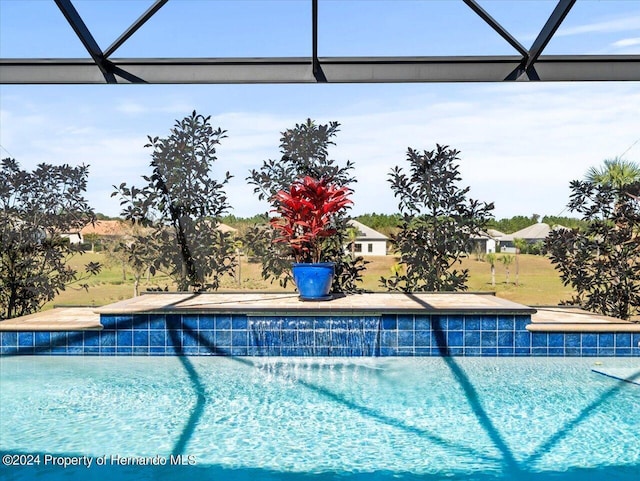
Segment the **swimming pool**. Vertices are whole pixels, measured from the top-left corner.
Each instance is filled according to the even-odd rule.
[[[0,448],[10,463],[26,463],[26,456],[39,456],[40,465],[0,467],[4,479],[67,479],[71,476],[86,479],[206,479],[227,480],[250,479],[318,480],[457,479],[602,479],[635,480],[640,470],[640,386],[592,373],[596,359],[468,358],[188,358],[0,357]],[[640,369],[637,359],[602,358],[603,367]],[[62,467],[65,458],[85,465]],[[137,466],[144,461],[157,465]]]

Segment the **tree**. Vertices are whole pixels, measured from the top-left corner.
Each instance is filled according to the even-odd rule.
[[[556,230],[551,232],[546,241],[552,263],[559,272],[563,283],[572,287],[577,293],[565,304],[578,305],[590,311],[623,319],[628,319],[640,310],[640,182],[629,184],[582,181],[571,181],[570,209],[581,214],[587,225],[586,229]]]
[[[158,254],[151,267],[152,275],[157,270],[164,270],[176,283],[178,290],[191,290],[195,292],[218,288],[223,275],[233,275],[235,260],[233,241],[229,233],[224,233],[217,229],[219,219],[230,207],[223,189],[232,176],[227,172],[221,182],[211,178],[211,171],[216,158],[216,147],[226,135],[222,129],[213,129],[209,118],[195,112],[176,123],[167,138],[148,137],[149,142],[145,147],[153,149],[150,165],[152,169],[152,176],[142,176],[148,185],[139,188],[122,183],[111,196],[120,196],[122,209],[121,215],[132,222],[152,228],[152,234],[147,238],[136,238],[138,249],[146,246]]]
[[[615,157],[616,158],[604,160],[603,166],[599,168],[595,167],[591,167],[587,172],[585,180],[591,184],[606,185],[622,190],[625,186],[640,182],[640,165],[634,162]]]
[[[510,280],[510,265],[513,263],[514,257],[508,254],[504,254],[500,259],[500,260],[503,264],[505,266],[506,274],[506,284],[509,284]]]
[[[459,151],[438,144],[435,150],[422,152],[409,148],[407,154],[410,170],[408,174],[399,166],[392,169],[389,178],[394,194],[399,200],[399,210],[403,217],[400,223],[399,232],[391,237],[391,243],[405,267],[404,273],[399,273],[388,278],[381,278],[381,284],[388,289],[408,292],[415,291],[448,291],[465,290],[469,274],[468,269],[458,270],[453,268],[464,257],[471,238],[486,227],[493,205],[466,198],[470,187],[461,188],[458,184],[461,179],[457,162]]]
[[[490,264],[491,270],[491,283],[494,288],[495,286],[495,265],[497,258],[496,254],[494,253],[487,253],[485,257],[485,260]]]
[[[55,166],[43,163],[31,172],[22,170],[15,159],[5,158],[2,162],[0,183],[0,320],[26,315],[37,311],[67,286],[73,283],[78,283],[99,272],[100,264],[93,262],[86,264],[84,274],[80,274],[68,265],[68,261],[73,255],[82,253],[80,244],[71,244],[60,235],[64,233],[78,230],[95,220],[94,213],[83,195],[87,186],[88,166],[71,167],[67,165]]]
[[[100,241],[100,237],[98,234],[94,233],[88,233],[83,235],[83,241],[91,244],[91,252],[95,252],[95,245]]]
[[[516,249],[515,256],[515,264],[516,268],[515,277],[515,285],[518,286],[519,284],[519,274],[520,266],[519,261],[521,253],[525,253],[529,250],[529,246],[526,240],[521,238],[514,238],[514,244]]]
[[[347,161],[342,166],[329,157],[329,147],[335,144],[334,139],[339,131],[339,123],[319,124],[307,118],[307,121],[283,132],[280,141],[281,160],[265,160],[260,169],[251,170],[246,180],[254,187],[254,192],[260,200],[269,200],[275,209],[274,198],[279,191],[288,189],[294,182],[307,176],[317,179],[323,178],[339,187],[349,188],[356,180],[353,176],[354,163]],[[335,262],[335,275],[332,287],[333,292],[358,292],[362,290],[358,285],[362,280],[362,272],[366,263],[361,256],[353,258],[345,252],[344,246],[348,239],[349,217],[344,213],[333,218],[337,233],[323,244],[323,258],[327,261]],[[284,287],[292,280],[290,270],[293,252],[284,245],[272,242],[278,237],[269,226],[256,225],[245,234],[245,244],[251,245],[255,254],[260,250],[262,263],[262,275],[264,279],[277,280]]]

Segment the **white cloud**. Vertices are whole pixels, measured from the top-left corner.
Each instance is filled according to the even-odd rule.
[[[227,129],[229,137],[221,141],[215,166],[216,178],[228,169],[234,176],[226,190],[236,215],[248,216],[268,210],[268,205],[259,202],[245,180],[250,168],[258,168],[265,159],[278,159],[280,133],[309,115],[320,123],[338,119],[342,128],[329,154],[339,161],[352,160],[356,164],[355,213],[396,211],[397,204],[386,180],[391,166],[405,164],[406,148],[433,149],[436,143],[447,144],[461,151],[460,167],[464,184],[471,186],[471,197],[496,202],[497,217],[521,214],[558,214],[567,203],[569,181],[582,176],[588,167],[621,153],[640,136],[640,91],[631,83],[524,83],[520,84],[470,84],[459,86],[426,85],[391,87],[364,111],[361,98],[338,100],[333,96],[340,89],[322,90],[317,86],[309,87],[323,106],[323,115],[314,115],[305,104],[292,113],[281,113],[277,109],[247,102],[242,109],[224,111],[212,118],[213,125]],[[119,210],[118,202],[110,197],[111,185],[123,182],[141,184],[140,176],[148,172],[149,150],[143,148],[147,134],[166,135],[174,118],[156,110],[157,95],[139,99],[140,113],[132,117],[117,109],[122,103],[113,98],[106,98],[107,107],[97,102],[94,95],[85,95],[63,110],[54,102],[29,98],[2,103],[0,142],[26,169],[40,162],[90,163],[89,196],[96,210],[115,215]],[[193,110],[212,111],[211,103],[201,102],[181,110],[180,117]],[[187,103],[177,91],[172,93],[172,104]],[[631,159],[640,159],[637,146],[626,155]]]
[[[605,21],[591,23],[570,27],[564,27],[561,25],[555,35],[558,36],[569,36],[586,34],[591,33],[608,33],[628,31],[638,31],[640,28],[640,15],[631,15],[625,17],[613,19]]]
[[[613,47],[621,48],[633,46],[640,45],[640,37],[636,37],[634,38],[630,38],[624,39],[617,41],[612,44]]]

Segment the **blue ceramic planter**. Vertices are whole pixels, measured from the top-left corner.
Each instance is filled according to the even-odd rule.
[[[334,262],[326,262],[324,263],[294,263],[292,267],[292,272],[295,284],[302,300],[327,300],[331,298],[330,291],[334,275]]]

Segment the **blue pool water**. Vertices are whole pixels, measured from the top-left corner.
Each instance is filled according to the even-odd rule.
[[[637,480],[640,473],[640,386],[592,372],[593,367],[640,371],[638,359],[520,358],[307,358],[146,357],[138,358],[54,357],[0,357],[0,450],[9,463],[41,462],[30,466],[0,466],[2,479],[134,479],[291,480],[508,480],[547,479],[570,480]],[[142,458],[162,464],[155,466],[121,465],[125,462],[140,462]],[[91,466],[59,466],[66,456],[69,462],[90,462]]]

